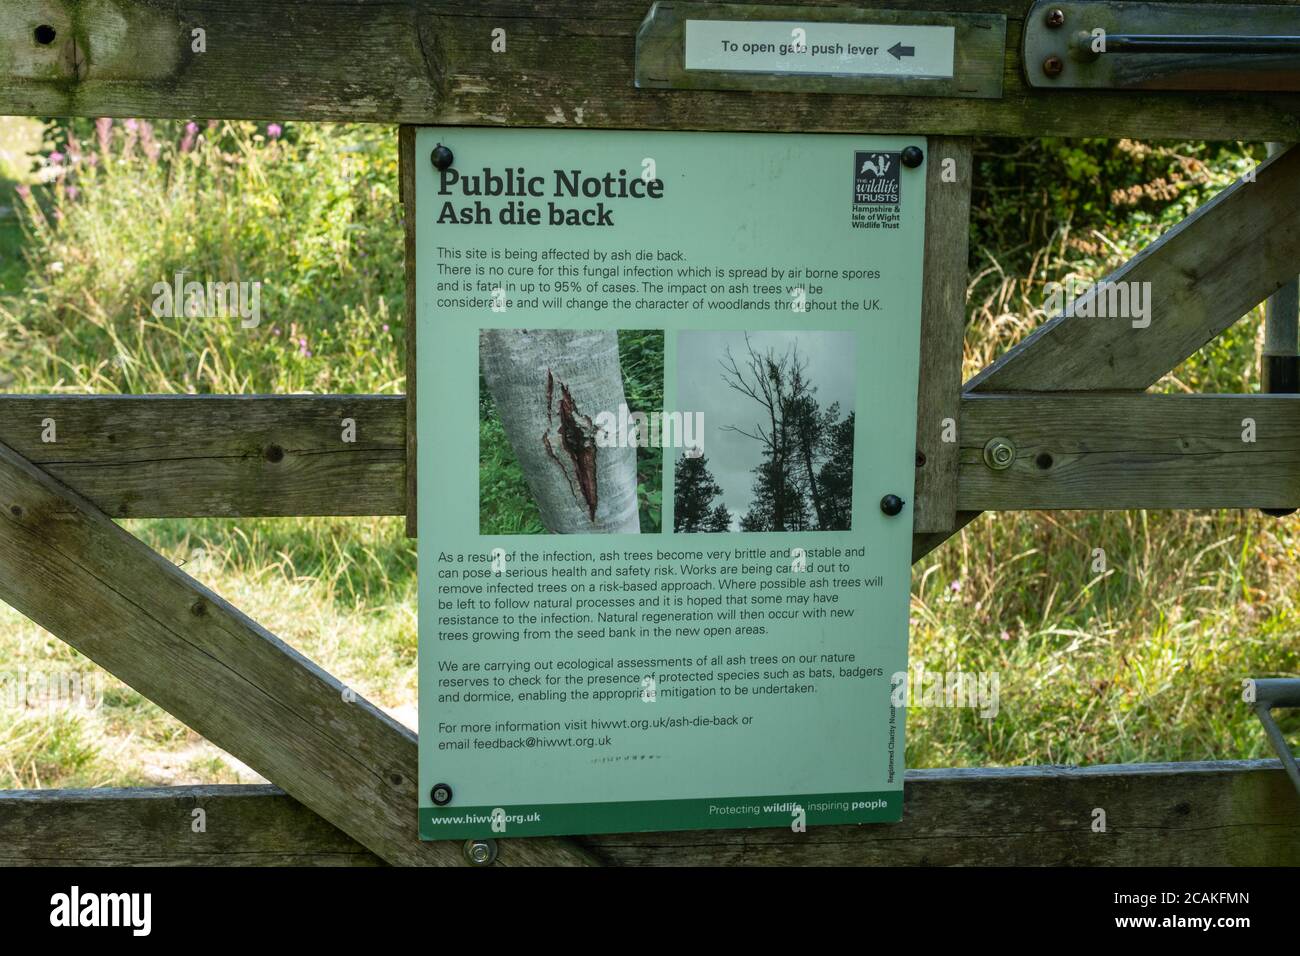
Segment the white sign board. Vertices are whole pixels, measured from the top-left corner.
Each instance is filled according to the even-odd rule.
[[[687,20],[685,34],[685,68],[691,70],[784,74],[808,74],[854,76],[896,76],[920,78],[952,78],[954,71],[955,29],[950,26],[931,26],[778,21]]]

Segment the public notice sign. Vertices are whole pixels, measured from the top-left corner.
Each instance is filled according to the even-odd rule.
[[[421,129],[416,141],[418,363],[420,835],[432,839],[898,821],[902,809],[903,715],[896,686],[906,664],[925,194],[924,139],[900,137],[562,130]]]

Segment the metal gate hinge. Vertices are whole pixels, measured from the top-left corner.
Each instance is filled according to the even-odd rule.
[[[1300,7],[1292,5],[1156,4],[1107,0],[1080,0],[1076,2],[1038,1],[1029,9],[1023,35],[1023,68],[1029,85],[1040,88],[1068,88],[1233,91],[1300,91]]]

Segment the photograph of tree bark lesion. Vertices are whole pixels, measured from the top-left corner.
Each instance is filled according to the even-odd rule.
[[[703,331],[681,333],[678,340],[678,407],[704,413],[704,448],[681,453],[674,464],[674,533],[806,531],[845,531],[851,529],[856,382],[854,332],[753,332]]]
[[[479,525],[481,534],[657,533],[661,530],[663,449],[611,440],[610,429],[601,430],[602,414],[618,418],[623,405],[629,414],[659,412],[663,409],[664,332],[660,330],[485,329],[480,332],[479,460]]]

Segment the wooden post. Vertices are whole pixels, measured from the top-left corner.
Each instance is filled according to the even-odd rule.
[[[972,176],[969,138],[931,137],[928,144],[926,195],[925,253],[921,337],[921,355],[917,416],[917,463],[914,520],[914,533],[952,532],[956,521],[958,477],[957,423],[959,418],[966,301],[970,196]],[[950,181],[944,178],[947,171],[956,177]]]
[[[406,373],[405,396],[406,452],[405,493],[406,534],[413,539],[418,536],[417,474],[418,446],[416,389],[417,373],[416,365],[418,320],[416,269],[417,258],[416,237],[415,167],[414,163],[415,129],[410,126],[401,126],[399,133],[399,173],[405,240],[405,367]]]

